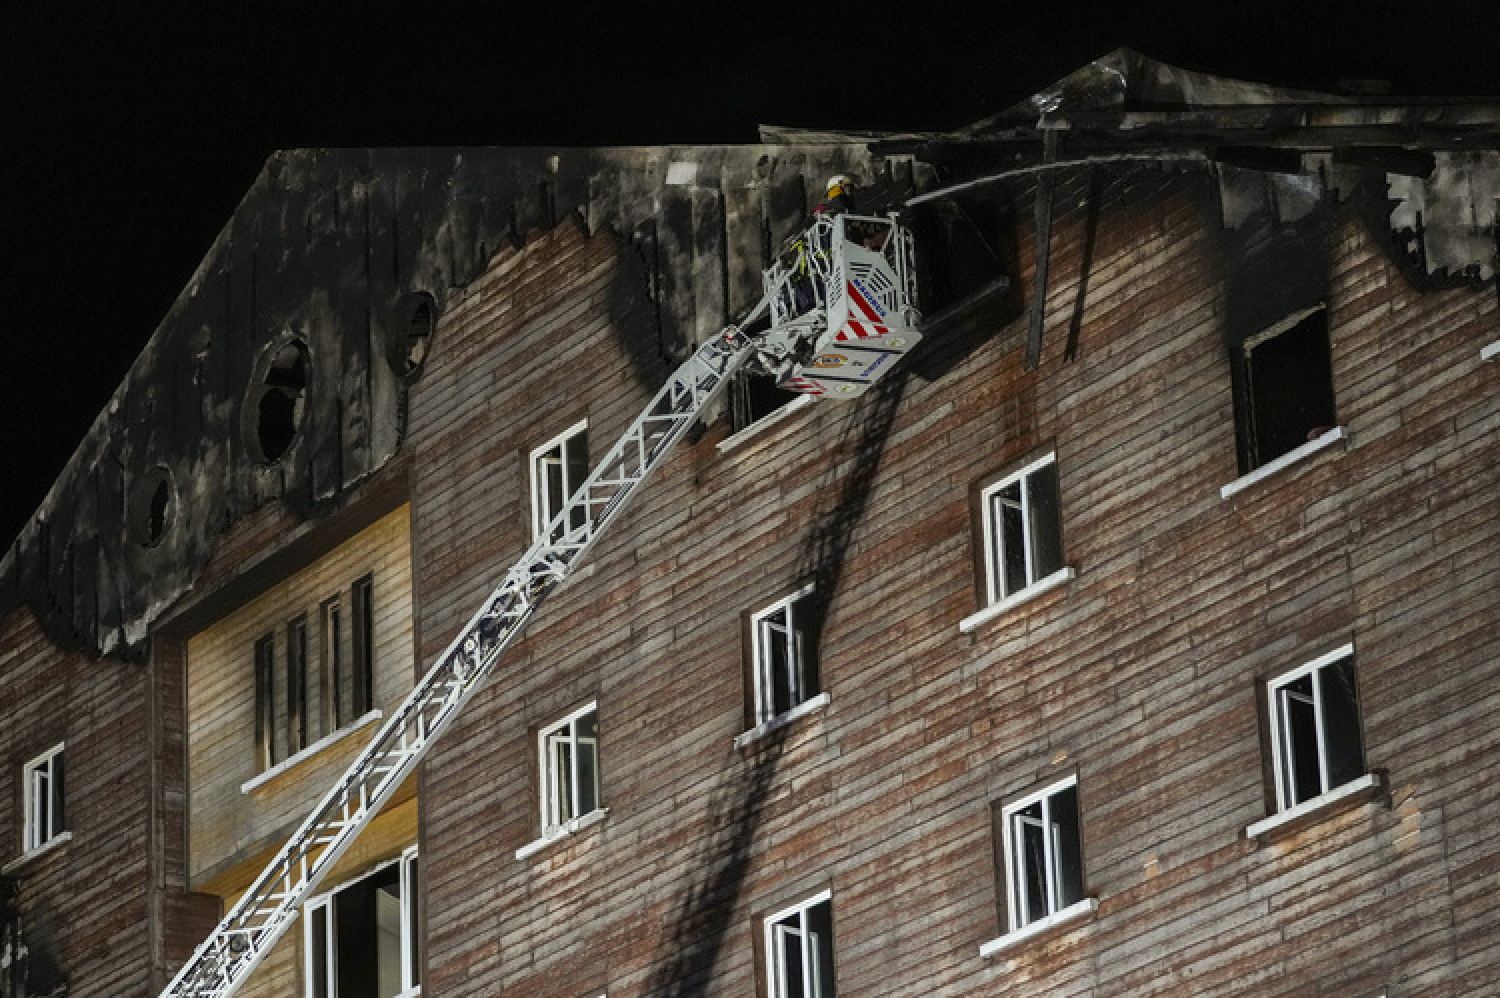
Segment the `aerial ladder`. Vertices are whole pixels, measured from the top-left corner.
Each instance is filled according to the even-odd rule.
[[[745,318],[706,341],[672,375],[527,550],[373,738],[168,985],[160,998],[230,998],[295,920],[303,904],[487,678],[548,595],[561,585],[608,524],[616,519],[648,475],[660,465],[738,370],[746,366],[775,377],[780,388],[820,398],[855,398],[886,374],[920,339],[911,233],[895,216],[821,215],[793,240],[763,276],[764,296]]]

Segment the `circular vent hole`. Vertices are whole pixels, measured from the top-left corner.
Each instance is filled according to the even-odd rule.
[[[306,346],[301,340],[292,339],[274,348],[265,367],[264,373],[247,408],[249,443],[261,461],[270,463],[280,460],[294,443],[304,421],[309,378],[309,361]]]
[[[157,466],[136,480],[131,490],[127,512],[129,529],[133,541],[145,547],[154,547],[162,541],[175,520],[176,494],[170,470],[163,466]]]

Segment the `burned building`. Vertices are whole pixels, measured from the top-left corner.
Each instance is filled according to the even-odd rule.
[[[952,133],[858,135],[766,128],[759,144],[724,147],[289,151],[272,158],[0,567],[0,781],[11,804],[0,818],[0,983],[13,995],[156,995],[373,736],[678,363],[761,300],[764,271],[804,226],[830,175],[856,177],[860,212],[895,212],[912,238],[923,340],[871,389],[849,401],[800,398],[746,372],[674,452],[337,863],[240,993],[327,996],[1190,994],[1458,995],[1500,989],[1500,727],[1500,300],[1496,280],[1500,102],[1337,97],[1207,77],[1119,51],[1001,114]]]

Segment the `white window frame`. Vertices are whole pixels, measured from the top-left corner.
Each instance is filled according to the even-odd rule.
[[[1060,471],[1056,529],[1059,549],[1059,566],[1045,575],[1040,575],[1036,560],[1035,540],[1031,526],[1031,491],[1027,483],[1028,478],[1047,465],[1057,466],[1056,452],[1052,451],[1029,462],[1019,469],[984,487],[980,494],[980,508],[984,607],[959,622],[959,632],[969,633],[981,625],[1000,616],[1015,606],[1074,579],[1076,572],[1062,560],[1062,524]],[[1027,583],[1020,588],[1006,593],[1003,582],[1004,566],[1003,553],[998,546],[1002,539],[996,529],[995,500],[998,493],[1020,481],[1023,556]]]
[[[413,952],[411,943],[414,936],[417,900],[414,874],[418,860],[417,846],[411,846],[404,851],[399,858],[379,865],[325,893],[315,896],[304,905],[303,915],[304,995],[309,998],[315,995],[313,948],[317,943],[314,925],[314,913],[321,909],[323,913],[325,964],[325,994],[331,998],[339,998],[337,990],[336,930],[333,899],[344,890],[399,863],[401,989],[393,998],[421,998],[421,985],[417,982],[419,953]]]
[[[1020,813],[1041,801],[1041,824],[1044,829],[1051,825],[1051,800],[1061,792],[1078,786],[1077,775],[1069,775],[1002,807],[1002,851],[1005,864],[1005,880],[1007,887],[1007,923],[1009,933],[1016,933],[1052,924],[1088,901],[1087,897],[1064,904],[1061,895],[1061,848],[1055,826],[1052,835],[1043,835],[1044,856],[1043,863],[1046,875],[1045,895],[1048,903],[1047,915],[1036,919],[1026,918],[1025,863],[1013,830]],[[1079,865],[1083,870],[1082,841],[1077,844]],[[1077,817],[1081,835],[1081,809]]]
[[[1031,490],[1028,486],[1029,480],[1036,472],[1049,465],[1057,465],[1055,450],[1029,463],[1018,470],[985,487],[981,494],[985,565],[985,588],[988,604],[992,605],[1012,599],[1037,587],[1052,574],[1041,575],[1036,564],[1036,545],[1031,526]],[[1004,580],[1004,560],[1000,545],[1003,541],[994,510],[999,492],[1019,482],[1022,543],[1026,584],[1012,591],[1006,591]],[[1060,521],[1055,527],[1061,535]]]
[[[588,419],[583,419],[531,451],[528,464],[531,488],[531,514],[533,538],[541,538],[550,523],[562,510],[587,477],[589,455],[585,454],[584,478],[576,482],[569,481],[568,463],[566,459],[567,443],[588,430]],[[557,501],[557,509],[552,509],[553,498],[548,476],[542,471],[543,464],[550,461],[559,461],[561,470],[563,494]]]
[[[1322,673],[1328,667],[1347,658],[1353,662],[1354,646],[1350,642],[1291,671],[1276,677],[1266,684],[1275,797],[1278,812],[1286,812],[1324,799],[1346,784],[1330,787],[1329,758],[1325,717],[1323,708]],[[1294,763],[1289,741],[1293,733],[1283,711],[1283,694],[1291,695],[1287,687],[1308,674],[1312,677],[1313,696],[1311,701],[1319,767],[1319,793],[1303,801],[1294,800],[1296,778],[1288,769]],[[1356,673],[1356,717],[1357,713],[1357,677]]]
[[[53,804],[53,785],[59,764],[63,759],[65,742],[60,742],[23,765],[23,853],[36,852],[65,835],[66,809],[66,777],[64,774],[63,805],[61,812]]]
[[[764,939],[768,992],[769,998],[834,998],[819,994],[819,956],[815,936],[807,924],[807,917],[810,910],[825,902],[831,904],[831,890],[827,889],[766,917],[764,921]],[[803,995],[789,994],[786,976],[786,968],[781,958],[782,948],[780,944],[789,931],[795,932],[800,940],[804,978]],[[798,928],[790,931],[781,923],[793,915],[798,917]],[[832,939],[828,948],[832,954]]]
[[[751,634],[755,719],[757,726],[786,715],[818,696],[823,691],[799,689],[805,679],[802,666],[807,653],[804,643],[811,637],[798,631],[793,606],[813,597],[815,585],[808,584],[796,592],[782,598],[751,615]],[[792,700],[787,710],[776,712],[774,701],[774,657],[771,653],[772,643],[778,641],[784,645],[788,685]],[[777,623],[773,618],[782,614],[785,622]]]
[[[581,707],[559,720],[541,729],[538,734],[541,822],[543,840],[559,835],[560,830],[596,811],[602,810],[599,740],[597,734],[592,740],[594,806],[586,812],[578,811],[581,791],[578,745],[582,742],[576,731],[576,722],[592,713],[597,727],[597,700]],[[554,755],[549,740],[566,729],[565,743],[571,746],[568,782],[570,801],[570,815],[563,817],[557,792],[558,784],[554,768]]]

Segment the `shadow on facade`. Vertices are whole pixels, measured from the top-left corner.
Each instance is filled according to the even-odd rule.
[[[27,933],[23,924],[19,884],[14,878],[0,876],[0,998],[59,998],[67,992],[66,982],[52,954],[54,948],[51,933],[38,933],[34,924],[32,933]],[[52,920],[43,918],[42,925],[47,925]]]
[[[775,787],[788,729],[781,729],[760,741],[746,764],[714,791],[708,806],[709,838],[690,868],[700,872],[684,892],[679,908],[664,927],[664,948],[669,957],[645,990],[647,994],[681,998],[697,998],[708,993],[713,972],[726,941],[745,910],[740,904],[752,862],[754,847]],[[836,445],[829,450],[823,485],[816,494],[837,496],[830,507],[820,510],[806,537],[795,578],[814,581],[816,587],[811,639],[820,645],[833,593],[841,577],[854,532],[867,510],[881,461],[907,385],[908,375],[904,368],[893,373],[852,404]],[[854,465],[841,485],[837,480],[841,464],[852,458]]]

